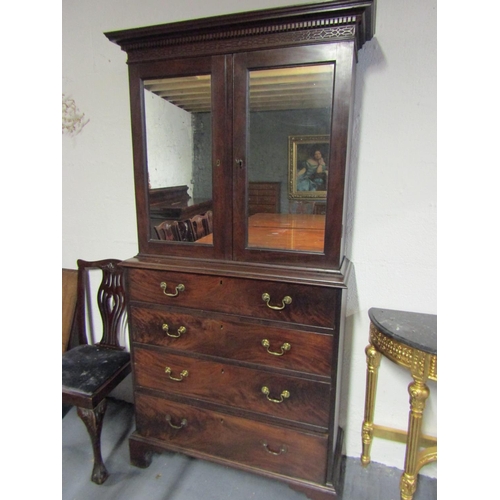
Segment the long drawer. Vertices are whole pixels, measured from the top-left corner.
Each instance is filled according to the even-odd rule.
[[[181,395],[191,398],[199,399],[274,416],[280,418],[327,428],[328,424],[330,393],[331,387],[329,383],[306,380],[296,377],[290,377],[238,366],[148,349],[134,347],[135,383],[139,386]]]
[[[130,322],[133,341],[184,351],[190,351],[242,361],[261,364],[272,367],[326,376],[330,376],[332,354],[333,336],[308,332],[277,328],[272,324],[268,326],[237,321],[230,316],[222,315],[216,319],[208,318],[200,312],[186,314],[162,309],[157,306],[130,306]]]
[[[256,422],[242,418],[142,394],[136,392],[135,404],[137,432],[144,437],[160,439],[177,451],[179,447],[234,461],[249,466],[267,470],[295,478],[299,478],[324,484],[327,458],[327,435],[308,433]]]
[[[129,297],[131,301],[139,301],[213,311],[287,322],[331,328],[334,321],[340,296],[340,289],[258,280],[232,278],[208,275],[137,269],[129,269],[128,274]]]

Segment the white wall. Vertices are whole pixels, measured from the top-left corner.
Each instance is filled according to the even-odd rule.
[[[436,0],[378,0],[376,35],[359,53],[354,124],[351,187],[353,199],[348,211],[349,253],[355,267],[348,308],[347,345],[349,356],[344,363],[346,452],[348,456],[359,456],[361,449],[360,431],[363,415],[365,372],[364,348],[368,339],[368,308],[381,307],[436,314]],[[200,17],[309,2],[302,0],[208,0],[204,1],[126,0],[63,0],[63,92],[74,99],[79,109],[90,120],[80,133],[73,137],[63,136],[63,192],[62,267],[75,267],[76,258],[95,259],[108,257],[127,258],[137,254],[136,226],[126,54],[104,37],[103,32]],[[405,428],[407,422],[409,374],[404,370],[383,359],[380,375],[376,414],[378,423]],[[373,444],[372,457],[374,461],[403,468],[404,445],[378,440]],[[427,406],[424,432],[435,435],[437,410],[436,384],[430,383],[432,394]],[[436,475],[436,466],[432,464],[421,470],[424,475]]]
[[[190,195],[192,197],[192,187],[191,182],[193,175],[193,144],[192,117],[190,113],[149,91],[145,91],[145,109],[147,137],[147,150],[146,155],[150,189],[187,185],[191,188]]]

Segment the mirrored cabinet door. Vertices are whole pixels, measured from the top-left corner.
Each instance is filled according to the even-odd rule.
[[[332,247],[332,237],[327,229],[334,219],[331,208],[342,211],[347,136],[342,134],[331,135],[343,105],[336,100],[345,90],[336,85],[336,76],[346,62],[337,48],[338,44],[324,46],[283,49],[235,55],[235,116],[244,116],[245,120],[235,118],[235,148],[236,162],[242,162],[236,169],[236,184],[243,197],[235,206],[235,222],[245,229],[236,235],[235,253],[237,260],[256,260],[310,264],[316,262],[320,264],[339,258],[341,225],[337,229],[337,248]]]
[[[264,181],[277,183],[280,187],[280,204],[272,210],[262,206],[259,210],[253,210],[254,196],[247,195],[247,248],[255,248],[301,252],[324,252],[325,220],[325,207],[328,191],[328,167],[333,86],[334,64],[323,64],[251,70],[248,76],[249,102],[248,107],[248,187]]]
[[[159,69],[152,65],[144,65],[136,69],[131,76],[137,82],[138,100],[140,105],[136,111],[141,113],[142,140],[135,143],[137,170],[145,174],[136,176],[136,182],[143,183],[137,201],[143,208],[138,221],[140,237],[145,248],[152,253],[182,255],[186,252],[196,255],[210,257],[222,250],[224,225],[220,230],[216,223],[222,216],[225,189],[223,176],[217,175],[221,181],[219,186],[214,184],[215,169],[223,170],[224,146],[220,145],[221,127],[216,124],[223,123],[225,114],[224,93],[224,66],[219,58],[208,58],[200,60],[178,61]]]

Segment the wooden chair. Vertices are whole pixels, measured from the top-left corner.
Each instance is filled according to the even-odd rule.
[[[197,214],[189,219],[192,229],[193,236],[195,241],[209,234],[209,227],[208,216],[205,214]]]
[[[156,232],[160,240],[177,241],[181,241],[178,225],[177,221],[164,221],[155,227]]]
[[[210,210],[205,213],[205,217],[207,234],[212,234],[213,232],[213,212],[214,211]]]
[[[184,241],[191,242],[195,241],[194,233],[192,224],[189,218],[188,220],[179,221],[178,224],[179,235],[180,241]]]
[[[123,269],[118,266],[119,260],[112,259],[90,262],[78,259],[78,287],[76,313],[76,323],[78,331],[79,345],[65,352],[62,356],[62,403],[76,406],[78,414],[86,426],[93,446],[94,464],[91,479],[95,484],[102,484],[109,476],[102,459],[100,441],[103,419],[106,408],[106,396],[131,372],[130,355],[119,343],[119,335],[125,310],[125,298],[123,282]],[[102,273],[102,280],[97,292],[97,302],[103,325],[103,333],[101,341],[94,345],[88,344],[85,319],[88,273],[92,269],[100,269]]]

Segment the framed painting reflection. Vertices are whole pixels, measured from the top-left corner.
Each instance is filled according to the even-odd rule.
[[[303,199],[326,200],[328,180],[328,161],[330,153],[329,147],[330,139],[328,135],[302,135],[298,136],[289,136],[288,143],[288,155],[289,159],[288,172],[288,195],[289,199]]]

